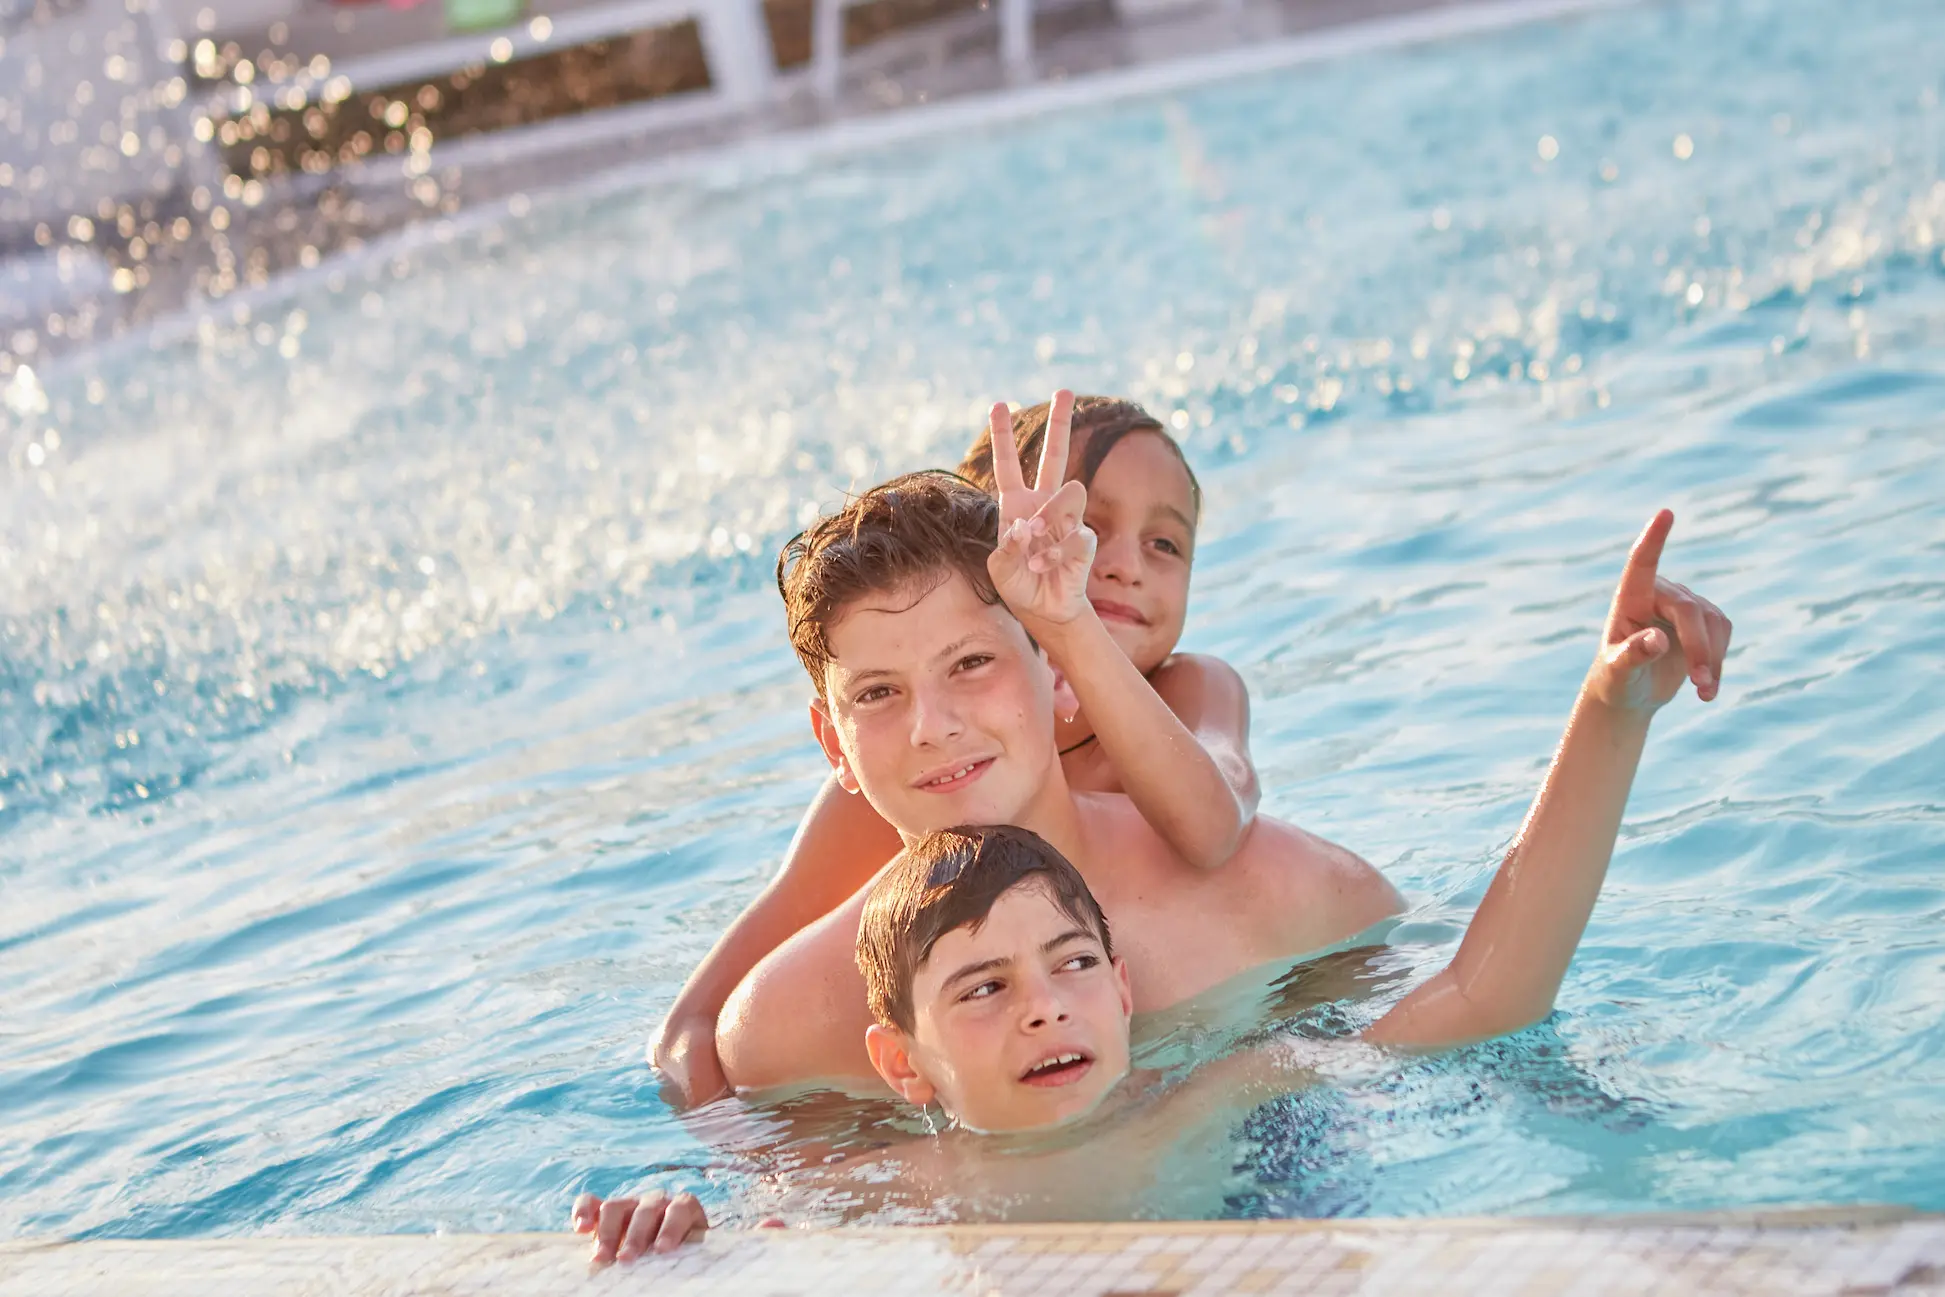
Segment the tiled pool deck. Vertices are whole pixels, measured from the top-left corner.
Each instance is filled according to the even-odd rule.
[[[176,1242],[15,1243],[0,1245],[0,1297],[281,1294],[405,1297],[631,1293],[765,1297],[866,1297],[940,1292],[1017,1297],[1187,1297],[1191,1294],[1489,1294],[1506,1297],[1534,1294],[1945,1294],[1945,1218],[1883,1208],[1714,1215],[1520,1220],[1389,1220],[1004,1226],[879,1230],[718,1232],[676,1255],[593,1272],[586,1239],[568,1235],[277,1238]]]

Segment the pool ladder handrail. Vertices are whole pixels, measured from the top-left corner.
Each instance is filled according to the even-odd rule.
[[[841,84],[844,47],[843,14],[846,8],[867,0],[813,0],[812,83],[818,99],[828,105],[836,101]],[[1000,58],[1007,77],[1020,80],[1031,71],[1033,52],[1033,0],[997,0],[1000,36]]]

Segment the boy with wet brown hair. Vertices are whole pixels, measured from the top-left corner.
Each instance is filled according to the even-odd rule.
[[[1066,470],[1089,491],[1085,521],[1097,540],[1086,597],[1108,633],[1218,771],[1226,788],[1204,782],[1209,814],[1157,824],[1186,859],[1207,866],[1226,861],[1248,832],[1261,794],[1248,748],[1249,696],[1238,672],[1217,657],[1178,651],[1187,611],[1202,491],[1182,452],[1162,423],[1131,400],[1085,395],[1073,400]],[[834,778],[815,797],[772,880],[726,929],[680,991],[650,1045],[650,1059],[682,1099],[700,1103],[727,1088],[714,1045],[723,1004],[756,964],[790,936],[843,904],[903,847],[898,832],[861,797],[849,796]],[[1053,402],[1013,411],[999,405],[957,472],[989,494],[997,494],[993,426],[1010,424],[1016,460],[1031,480],[1044,450]],[[1091,717],[1079,708],[1055,716],[1055,742],[1066,782],[1077,791],[1126,792],[1121,772],[1100,742]]]
[[[1176,845],[1223,815],[1232,791],[1213,761],[1117,646],[1085,594],[1095,539],[1083,522],[1087,492],[1065,475],[1070,396],[1055,402],[1036,487],[1025,485],[1006,424],[994,420],[999,502],[946,475],[910,475],[877,488],[793,542],[781,566],[793,642],[818,688],[812,724],[844,790],[863,794],[909,844],[955,823],[1009,824],[1034,831],[1075,865],[1115,927],[1136,1011],[1169,1007],[1255,966],[1312,952],[1346,939],[1399,910],[1397,892],[1357,856],[1284,823],[1259,816],[1221,867],[1198,866]],[[1616,593],[1602,645],[1535,806],[1452,967],[1411,997],[1387,1029],[1419,1043],[1452,1043],[1511,1031],[1544,1014],[1594,902],[1652,714],[1692,678],[1705,701],[1716,693],[1730,626],[1713,605],[1655,574],[1673,516],[1662,511],[1641,535]],[[753,1089],[812,1079],[865,1080],[881,1077],[862,1045],[872,1020],[853,955],[864,893],[778,946],[735,990],[717,1027],[717,1052],[732,1084]],[[1084,708],[1123,778],[1125,793],[1077,793],[1067,784],[1053,737],[1053,716]]]

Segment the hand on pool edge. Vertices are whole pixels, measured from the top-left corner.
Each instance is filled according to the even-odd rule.
[[[1674,522],[1673,512],[1663,508],[1649,522],[1631,550],[1611,606],[1600,649],[1588,679],[1589,692],[1607,705],[1651,714],[1679,694],[1684,681],[1693,683],[1700,701],[1712,701],[1719,692],[1723,664],[1733,628],[1731,622],[1713,603],[1656,573],[1664,546]]]
[[[632,1261],[646,1252],[669,1253],[709,1229],[704,1209],[692,1193],[682,1192],[672,1197],[662,1190],[651,1190],[638,1197],[601,1198],[589,1192],[578,1196],[571,1211],[570,1226],[577,1233],[594,1233],[595,1248],[592,1260],[596,1265]]]

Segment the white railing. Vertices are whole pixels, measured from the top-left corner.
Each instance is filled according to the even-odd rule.
[[[820,99],[828,103],[836,99],[841,84],[843,49],[843,13],[846,8],[864,0],[813,0],[813,84]],[[1033,47],[1033,0],[997,0],[1001,61],[1008,75],[1017,78],[1031,71]]]

